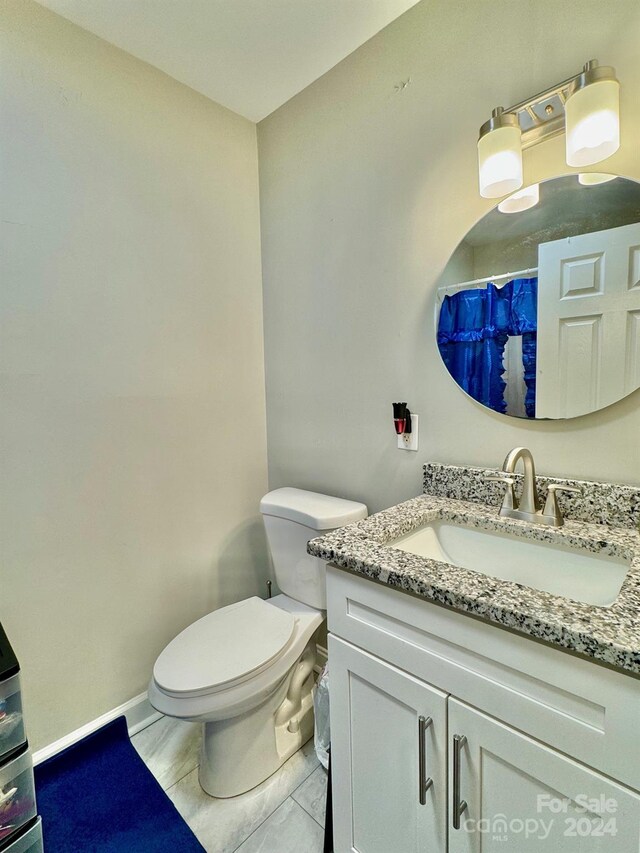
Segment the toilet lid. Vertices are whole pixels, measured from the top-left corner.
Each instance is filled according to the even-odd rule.
[[[154,678],[159,687],[171,693],[196,695],[222,689],[247,678],[266,668],[284,652],[294,632],[295,619],[292,614],[255,596],[212,612],[186,628],[161,653],[154,667]]]

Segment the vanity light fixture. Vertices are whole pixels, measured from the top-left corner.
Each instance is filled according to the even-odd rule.
[[[506,198],[498,204],[498,210],[502,213],[509,214],[521,212],[534,207],[539,201],[539,184],[536,183],[514,193]]]
[[[507,109],[500,107],[493,110],[491,118],[481,126],[478,142],[479,181],[481,195],[486,198],[498,198],[519,190],[523,183],[522,151],[545,139],[566,132],[566,159],[569,166],[583,166],[592,165],[606,159],[619,149],[620,141],[619,102],[619,85],[612,67],[599,65],[597,60],[590,60],[580,73]]]

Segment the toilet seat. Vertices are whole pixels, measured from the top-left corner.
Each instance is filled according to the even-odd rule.
[[[186,628],[161,653],[154,666],[153,678],[164,693],[176,697],[195,697],[228,689],[254,677],[271,666],[285,653],[293,638],[296,620],[292,613],[268,603],[257,597],[253,597],[212,612]]]
[[[293,633],[289,642],[270,664],[266,664],[253,674],[214,690],[202,690],[199,694],[173,693],[161,687],[155,676],[155,668],[148,687],[148,696],[152,706],[163,714],[177,718],[200,722],[227,719],[250,710],[266,699],[290,674],[292,667],[324,619],[324,612],[308,606],[285,595],[281,594],[263,602],[264,606],[280,610],[293,618]],[[220,653],[227,653],[226,645]],[[203,648],[197,653],[203,656]]]

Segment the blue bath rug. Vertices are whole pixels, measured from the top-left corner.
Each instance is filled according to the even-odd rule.
[[[36,791],[38,810],[42,817],[45,853],[196,853],[204,850],[130,743],[125,717],[120,717],[35,768]]]

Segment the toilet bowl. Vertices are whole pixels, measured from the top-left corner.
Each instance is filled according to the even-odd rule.
[[[261,506],[276,577],[282,593],[266,601],[254,596],[210,613],[186,628],[165,648],[156,661],[148,692],[151,705],[165,715],[204,724],[199,777],[202,788],[213,797],[233,797],[254,787],[270,776],[312,736],[314,668],[316,657],[315,635],[323,621],[326,602],[324,586],[325,563],[305,553],[308,539],[367,516],[365,505],[288,487],[271,492],[262,499]]]

